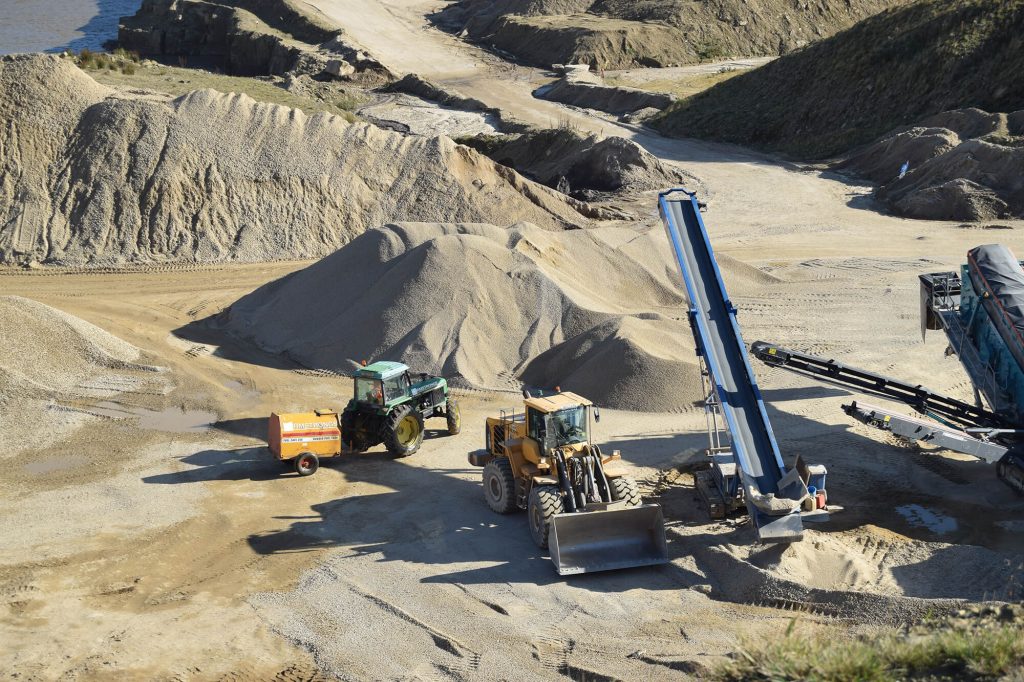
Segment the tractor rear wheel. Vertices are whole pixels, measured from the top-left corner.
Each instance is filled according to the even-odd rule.
[[[492,460],[485,465],[483,471],[483,482],[485,498],[489,507],[495,512],[501,514],[509,514],[517,511],[518,507],[516,500],[516,485],[511,463],[507,457],[499,457]]]
[[[534,541],[542,550],[548,547],[550,531],[553,517],[558,514],[562,513],[564,509],[563,502],[559,488],[552,485],[541,485],[533,488],[530,494],[527,509],[531,535]]]
[[[319,464],[318,458],[315,454],[306,452],[298,455],[294,460],[294,469],[300,477],[310,476],[318,470]]]
[[[384,428],[383,439],[385,446],[393,458],[400,458],[408,456],[416,452],[422,443],[424,436],[424,425],[422,415],[410,405],[406,404],[397,406],[386,419]]]
[[[630,477],[619,477],[608,480],[613,500],[624,500],[627,507],[633,507],[641,505],[642,501],[638,486],[634,479]]]
[[[374,444],[367,431],[367,417],[357,411],[346,411],[342,413],[341,425],[342,441],[353,451],[359,453],[363,452]]]
[[[455,399],[449,397],[446,403],[446,414],[447,430],[450,435],[455,435],[459,433],[461,429],[461,415],[458,403]]]

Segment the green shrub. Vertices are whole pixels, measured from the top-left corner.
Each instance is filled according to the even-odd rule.
[[[91,68],[95,63],[95,55],[88,49],[84,49],[80,51],[76,61],[79,67],[84,68]]]
[[[926,633],[916,630],[911,633],[892,632],[840,641],[833,636],[793,634],[791,625],[785,636],[750,647],[713,671],[712,679],[722,682],[757,680],[777,682],[799,681],[814,682],[886,682],[911,678],[934,680],[976,680],[997,678],[1020,669],[1024,664],[1024,627],[1019,622],[976,628],[949,627],[941,624]]]
[[[701,62],[709,61],[713,61],[717,59],[721,59],[725,57],[725,52],[721,45],[716,41],[709,40],[695,45],[695,50],[698,57]]]

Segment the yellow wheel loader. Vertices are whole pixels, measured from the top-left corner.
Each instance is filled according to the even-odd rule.
[[[548,549],[560,576],[664,563],[668,561],[663,515],[659,504],[643,504],[635,481],[622,472],[618,451],[607,457],[590,440],[592,422],[599,420],[599,413],[590,401],[569,391],[537,396],[524,391],[524,412],[502,413],[486,420],[485,449],[469,454],[469,464],[483,468],[484,496],[491,510],[504,515],[526,509],[531,536],[539,548]]]

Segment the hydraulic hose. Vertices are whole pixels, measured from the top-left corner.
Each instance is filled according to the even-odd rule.
[[[575,512],[578,510],[575,497],[573,493],[572,484],[569,478],[568,468],[563,454],[560,451],[555,454],[555,458],[556,469],[558,473],[559,483],[563,493],[566,511],[571,512]]]

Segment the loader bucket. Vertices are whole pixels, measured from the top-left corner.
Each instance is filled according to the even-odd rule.
[[[646,504],[641,506],[589,512],[562,513],[553,517],[549,540],[550,555],[560,576],[659,564],[668,562],[664,520],[661,508],[658,504]]]

